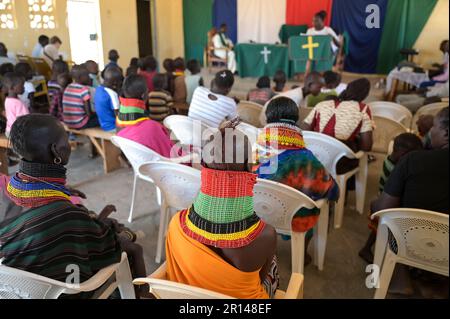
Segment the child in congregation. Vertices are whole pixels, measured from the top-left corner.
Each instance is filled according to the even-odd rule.
[[[30,114],[30,112],[27,106],[23,102],[19,97],[24,94],[25,90],[24,84],[25,80],[21,74],[17,73],[7,73],[2,80],[2,90],[6,93],[6,97],[4,103],[5,111],[5,115],[7,120],[5,133],[7,137],[9,137],[12,126],[18,117]]]
[[[268,76],[264,76],[260,78],[259,78],[257,83],[256,85],[256,89],[253,89],[248,93],[247,100],[251,102],[259,104],[263,106],[271,99],[275,96],[275,95],[271,88],[270,78]]]
[[[328,71],[324,72],[323,77],[325,82],[325,86],[322,90],[322,93],[326,93],[330,95],[334,95],[339,96],[342,92],[346,90],[347,86],[347,84],[341,82],[342,80],[342,76],[338,73],[331,71]]]
[[[277,94],[286,92],[288,89],[286,86],[287,81],[287,77],[284,71],[280,70],[278,70],[275,74],[273,80],[275,84],[273,91]]]
[[[18,97],[23,102],[31,113],[34,109],[34,95],[36,91],[34,85],[31,81],[34,75],[33,70],[29,64],[24,62],[21,62],[15,65],[15,72],[22,76],[25,80],[24,87],[24,92]]]
[[[174,61],[173,59],[168,58],[163,61],[163,67],[166,72],[165,74],[167,79],[168,83],[167,87],[172,96],[174,95],[174,89],[175,91],[174,84],[175,77],[174,72],[175,72]]]
[[[78,65],[73,67],[71,73],[74,83],[69,84],[65,90],[63,96],[63,120],[68,127],[72,129],[85,129],[99,126],[97,115],[91,110],[91,101],[93,98],[91,95],[89,86],[91,82],[87,68],[83,65]]]
[[[96,89],[100,84],[99,77],[98,79],[99,68],[98,64],[94,61],[93,60],[89,60],[85,62],[85,65],[88,70],[89,74],[90,79],[91,77],[92,82],[90,86]]]
[[[175,59],[174,58],[173,64],[174,72],[173,72],[175,77],[186,75],[185,74],[186,67],[184,58],[179,57]]]
[[[149,107],[149,117],[153,120],[162,123],[166,117],[170,116],[172,113],[173,100],[171,95],[167,90],[167,80],[165,74],[157,74],[153,79],[154,91],[149,93],[149,99],[148,103]]]
[[[177,104],[186,105],[187,101],[187,90],[185,80],[185,70],[186,68],[184,59],[179,57],[174,60],[174,69],[175,67],[174,76],[174,90],[173,99],[176,105]]]
[[[171,152],[173,145],[167,130],[159,123],[150,119],[146,105],[148,100],[149,93],[146,80],[144,77],[137,75],[131,75],[125,79],[122,89],[122,97],[120,99],[120,107],[116,125],[118,132],[117,136],[131,140],[152,150],[165,157],[171,157]]]
[[[108,67],[112,66],[116,66],[120,68],[120,67],[118,63],[120,56],[117,50],[113,49],[109,51],[108,56],[109,61],[107,65],[106,63],[104,70],[101,73],[101,77],[104,78],[104,73]]]
[[[194,59],[187,62],[187,69],[190,73],[185,75],[185,81],[187,92],[186,104],[190,105],[195,90],[200,86],[204,86],[204,81],[201,75],[201,68],[200,63],[196,60]]]
[[[139,64],[139,59],[135,57],[130,60],[130,63],[126,71],[126,77],[131,76],[129,75],[134,75],[138,74]]]
[[[104,73],[104,83],[97,88],[95,96],[95,108],[101,128],[105,131],[115,133],[116,131],[116,115],[119,109],[120,103],[118,94],[122,86],[123,80],[122,70],[118,67],[114,66],[110,66]]]
[[[49,113],[54,116],[61,121],[63,120],[63,114],[62,103],[63,93],[66,87],[70,84],[71,80],[69,73],[69,68],[67,63],[61,60],[58,60],[53,63],[51,79],[47,82],[48,93],[50,105],[49,109]],[[63,75],[67,75],[64,77],[66,81],[60,81],[66,86],[61,86],[58,80],[58,78]]]
[[[157,63],[156,59],[152,56],[148,56],[143,58],[139,61],[139,66],[138,75],[144,77],[147,83],[148,91],[151,92],[154,90],[153,83],[153,78],[157,73],[156,68],[157,70]]]
[[[413,133],[403,133],[395,138],[394,143],[393,152],[384,161],[379,183],[379,190],[380,194],[383,193],[385,186],[391,174],[395,167],[405,155],[415,151],[419,151],[423,149],[423,145],[421,139]],[[370,220],[369,227],[372,231],[363,249],[359,252],[359,256],[370,264],[373,264],[373,257],[372,248],[375,243],[376,239],[378,220]]]

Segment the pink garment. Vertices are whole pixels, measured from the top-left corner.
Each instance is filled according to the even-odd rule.
[[[9,135],[12,126],[18,117],[22,116],[27,115],[29,114],[29,110],[21,100],[17,98],[13,98],[7,97],[5,100],[5,110],[7,121],[6,129],[6,133]]]
[[[147,85],[149,92],[150,93],[154,91],[154,87],[153,80],[154,76],[158,73],[156,71],[150,72],[140,70],[139,73],[139,75],[143,76],[146,79]]]
[[[169,158],[171,157],[171,151],[173,144],[167,131],[161,124],[155,121],[151,120],[147,120],[134,125],[123,129],[117,135],[120,137],[128,139],[145,146],[163,156]]]
[[[433,79],[434,81],[445,82],[449,80],[449,71],[448,64],[445,68],[445,72],[444,73],[434,77]]]

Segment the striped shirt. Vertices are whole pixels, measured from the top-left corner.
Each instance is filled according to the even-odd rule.
[[[93,276],[101,269],[120,261],[121,253],[120,245],[113,230],[102,223],[91,218],[86,211],[66,201],[61,201],[26,211],[15,217],[0,223],[0,259],[3,265],[26,271],[60,281],[65,282],[69,274],[66,270],[68,266],[78,266],[80,273],[80,284]]]
[[[81,128],[86,125],[89,120],[89,117],[85,109],[85,102],[89,101],[91,98],[89,87],[75,83],[68,86],[64,92],[63,97],[63,118],[65,123],[71,128],[77,129]]]
[[[395,167],[395,164],[391,161],[389,157],[387,157],[384,162],[383,165],[382,173],[381,174],[379,184],[379,191],[381,194],[384,190],[384,188],[391,174]]]
[[[189,110],[189,117],[195,120],[202,121],[203,124],[217,129],[224,120],[231,120],[237,117],[237,107],[234,99],[221,95],[212,93],[208,88],[200,87],[195,90]]]
[[[171,114],[171,106],[173,106],[173,100],[169,92],[162,91],[154,91],[149,94],[149,99],[148,103],[149,107],[149,117],[153,120],[161,122],[167,117]]]

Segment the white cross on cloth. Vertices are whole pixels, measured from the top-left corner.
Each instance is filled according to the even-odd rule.
[[[259,52],[263,55],[264,55],[264,63],[267,64],[269,63],[269,56],[271,53],[272,52],[268,50],[266,46],[265,46],[263,51]]]

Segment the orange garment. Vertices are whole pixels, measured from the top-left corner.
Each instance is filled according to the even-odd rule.
[[[269,297],[262,284],[259,275],[259,271],[247,273],[239,270],[226,262],[218,255],[206,246],[186,235],[181,228],[180,219],[180,212],[172,220],[169,226],[166,243],[167,274],[168,280],[201,288],[209,290],[240,299],[268,299]]]

